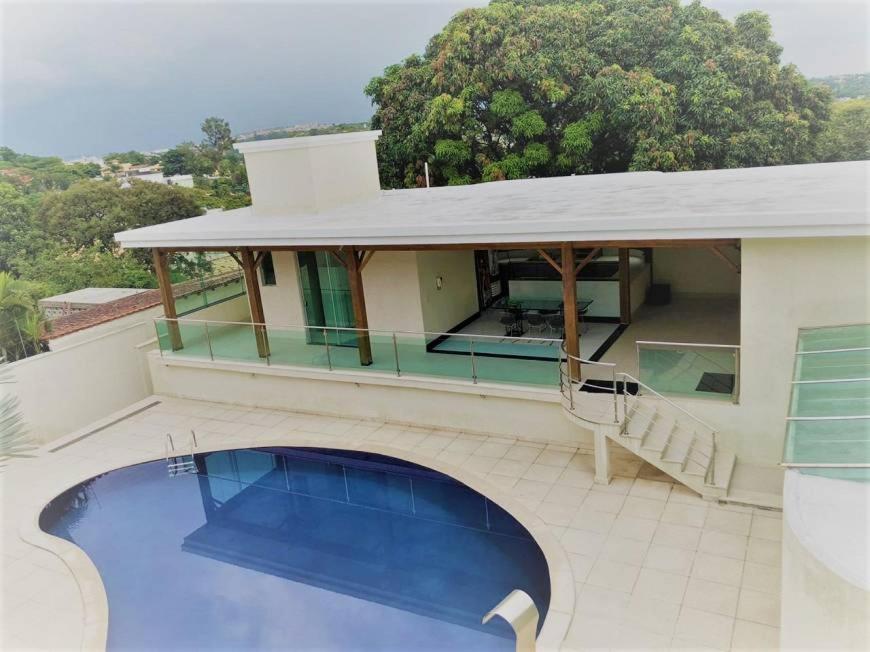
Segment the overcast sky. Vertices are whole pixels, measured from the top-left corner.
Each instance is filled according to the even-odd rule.
[[[199,123],[210,114],[227,118],[235,132],[301,123],[362,121],[371,117],[371,107],[362,90],[370,78],[411,53],[418,52],[460,7],[486,5],[486,0],[407,0],[376,4],[359,0],[217,4],[213,2],[15,2],[1,1],[0,55],[2,59],[0,90],[0,143],[27,153],[72,157],[132,149],[156,149],[200,138]],[[730,18],[750,8],[769,12],[777,40],[784,46],[783,61],[795,62],[807,76],[868,71],[868,18],[865,0],[704,0]]]

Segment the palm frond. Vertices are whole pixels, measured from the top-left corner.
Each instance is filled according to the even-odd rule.
[[[18,399],[13,393],[5,393],[0,399],[0,471],[4,468],[11,458],[20,457],[33,457],[30,453],[34,448],[20,412]],[[5,364],[0,364],[0,384],[12,384],[11,379]]]

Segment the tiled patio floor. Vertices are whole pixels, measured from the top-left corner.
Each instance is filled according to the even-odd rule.
[[[772,649],[778,645],[781,519],[777,512],[707,503],[625,451],[614,451],[614,481],[607,486],[593,484],[593,455],[571,447],[391,424],[155,397],[160,403],[54,452],[13,462],[0,477],[2,484],[2,648],[78,649],[83,634],[85,612],[77,583],[62,559],[21,541],[18,527],[35,517],[41,505],[60,490],[88,476],[142,459],[145,454],[162,459],[166,432],[174,432],[177,442],[186,442],[193,427],[202,446],[249,447],[279,438],[289,444],[314,438],[324,445],[366,447],[366,443],[392,446],[481,476],[531,510],[558,539],[570,560],[570,575],[556,591],[574,591],[574,614],[558,620],[565,637],[561,650],[609,649]]]

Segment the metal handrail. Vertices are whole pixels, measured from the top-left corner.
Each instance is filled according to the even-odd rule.
[[[717,430],[693,414],[678,405],[644,383],[625,372],[619,372],[625,384],[629,380],[653,394],[659,399],[674,408],[705,428],[709,431],[710,437],[711,451],[709,456],[705,455],[702,450],[700,453],[708,460],[708,464],[705,475],[705,483],[712,484],[714,477],[715,458],[717,450]],[[690,452],[695,449],[689,448]]]
[[[734,344],[714,344],[694,343],[676,342],[654,341],[637,340],[636,345],[655,345],[679,347],[715,348],[736,349],[740,349],[742,345]]]
[[[715,434],[716,429],[685,409],[681,407],[655,390],[651,387],[635,378],[629,374],[624,372],[619,372],[617,375],[627,379],[650,392],[662,400],[686,415]]]
[[[505,336],[482,335],[458,333],[444,333],[429,331],[414,331],[370,329],[352,327],[312,326],[276,326],[259,322],[243,322],[180,318],[155,317],[154,322],[158,343],[161,336],[158,326],[160,322],[179,325],[187,324],[202,325],[207,342],[209,356],[211,360],[215,359],[209,326],[221,325],[241,327],[245,329],[283,331],[317,332],[322,336],[325,349],[327,368],[332,372],[334,368],[331,346],[329,340],[329,332],[346,332],[360,336],[364,333],[389,336],[392,340],[392,346],[395,363],[395,373],[398,378],[402,376],[397,335],[407,335],[418,336],[428,341],[430,337],[451,337],[462,338],[468,341],[468,352],[470,357],[471,373],[470,378],[473,384],[478,384],[478,357],[482,354],[475,351],[475,341],[486,340],[504,341]],[[511,337],[511,341],[526,341],[539,345],[556,343],[563,344],[562,339],[534,337]],[[264,356],[266,364],[271,365],[271,351]],[[558,356],[555,361],[560,364],[562,360]],[[159,346],[161,356],[163,356],[163,347]]]
[[[279,330],[290,330],[295,329],[358,332],[365,332],[379,334],[431,335],[449,337],[504,340],[506,336],[444,332],[370,329],[351,327],[321,326],[277,325],[258,322],[242,322],[177,318],[155,317],[154,321],[160,321],[182,323],[200,323],[230,325],[250,327],[259,326]],[[513,336],[512,340],[526,340],[545,343],[562,343],[563,339],[533,337]],[[605,363],[593,363],[589,364],[607,364]]]
[[[870,347],[851,347],[853,348],[831,349],[822,350],[802,351],[796,351],[795,354],[798,355],[804,355],[823,354],[838,353],[851,352],[866,351],[870,350]]]
[[[571,361],[577,362],[582,370],[582,365],[588,365],[609,368],[611,373],[612,392],[614,409],[614,423],[619,423],[618,406],[618,395],[616,377],[616,364],[582,359],[567,352],[564,341],[563,340],[560,351],[560,362],[559,366],[560,376],[560,392],[567,384],[570,410],[574,411],[573,389],[572,384],[574,381],[570,374]],[[599,379],[583,380],[579,380],[584,383],[594,384],[594,381]],[[563,361],[562,356],[565,357],[564,363],[569,369],[567,374],[563,368]],[[568,382],[564,384],[563,379],[568,376]],[[598,387],[605,388],[599,385]]]

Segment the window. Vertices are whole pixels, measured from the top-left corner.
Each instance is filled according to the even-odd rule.
[[[272,252],[268,251],[264,253],[260,269],[261,275],[261,283],[265,286],[276,286],[276,278],[272,256]]]

